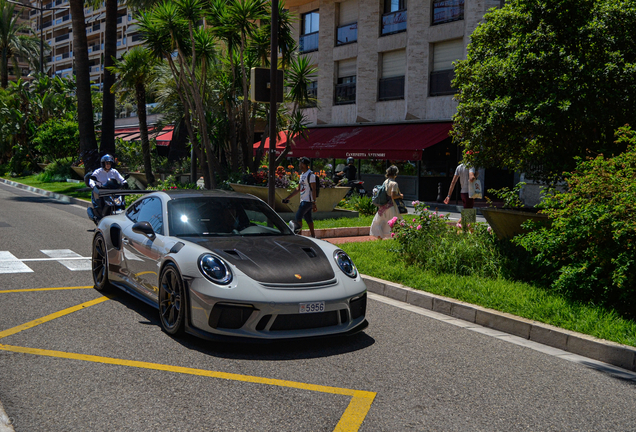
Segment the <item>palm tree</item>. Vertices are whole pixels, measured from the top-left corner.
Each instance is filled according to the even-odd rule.
[[[112,88],[113,93],[120,92],[123,99],[129,92],[134,91],[137,107],[141,139],[145,173],[149,184],[153,184],[155,180],[152,171],[148,133],[146,106],[146,83],[152,82],[155,76],[156,60],[148,50],[141,46],[136,46],[123,55],[122,60],[114,60],[114,65],[107,67],[109,71],[119,76],[119,78]]]
[[[99,158],[95,133],[93,107],[91,95],[88,50],[83,0],[69,0],[70,9],[72,18],[74,63],[75,61],[76,92],[78,108],[78,117],[80,137],[80,155],[87,169],[92,170],[99,166]]]
[[[5,89],[8,84],[8,75],[9,63],[11,60],[17,63],[17,57],[30,58],[37,56],[39,52],[39,39],[35,37],[21,33],[29,32],[32,30],[25,24],[18,23],[19,13],[15,13],[15,5],[5,0],[0,0],[0,86]]]

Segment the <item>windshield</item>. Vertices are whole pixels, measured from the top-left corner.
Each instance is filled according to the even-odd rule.
[[[282,219],[268,206],[264,203],[253,199],[218,197],[191,197],[169,200],[168,205],[169,231],[171,236],[182,237],[216,237],[294,235]]]

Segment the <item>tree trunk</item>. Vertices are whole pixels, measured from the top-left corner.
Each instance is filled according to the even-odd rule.
[[[73,41],[73,49],[75,66],[76,88],[76,92],[78,108],[78,117],[80,141],[80,155],[84,163],[87,170],[94,170],[100,166],[94,127],[89,70],[89,63],[83,0],[69,0],[70,9],[72,17]]]
[[[139,122],[140,134],[144,164],[144,169],[148,183],[149,184],[154,186],[155,178],[152,171],[149,140],[148,135],[148,131],[146,111],[146,95],[145,88],[143,83],[138,83],[135,88],[136,92],[137,105],[137,109]]]
[[[115,125],[115,95],[111,92],[111,88],[115,81],[115,76],[108,68],[114,65],[113,57],[115,57],[117,49],[116,43],[117,35],[117,0],[106,0],[105,4],[106,8],[105,25],[104,60],[103,91],[103,103],[100,150],[102,154],[106,153],[115,154],[115,137],[114,133]]]
[[[1,53],[0,60],[0,79],[1,83],[0,85],[4,90],[8,85],[8,48],[4,48]]]

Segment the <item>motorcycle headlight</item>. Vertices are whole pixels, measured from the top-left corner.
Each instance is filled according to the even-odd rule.
[[[334,258],[339,268],[348,276],[352,278],[356,278],[358,274],[357,270],[350,257],[342,250],[339,250],[334,253]]]
[[[200,272],[209,280],[215,283],[224,285],[229,284],[232,280],[232,273],[228,265],[221,259],[210,254],[204,254],[199,258],[198,265]]]

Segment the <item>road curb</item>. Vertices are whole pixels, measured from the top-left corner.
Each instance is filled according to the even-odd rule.
[[[557,327],[471,304],[407,287],[403,285],[368,276],[362,275],[368,290],[370,292],[470,322],[552,347],[600,361],[636,372],[636,348],[600,339],[587,335],[563,329]]]
[[[1,178],[0,177],[0,182],[20,189],[25,190],[41,195],[57,200],[64,203],[70,204],[74,204],[82,206],[86,208],[90,206],[90,202],[65,195],[52,192],[30,186],[24,184]]]

